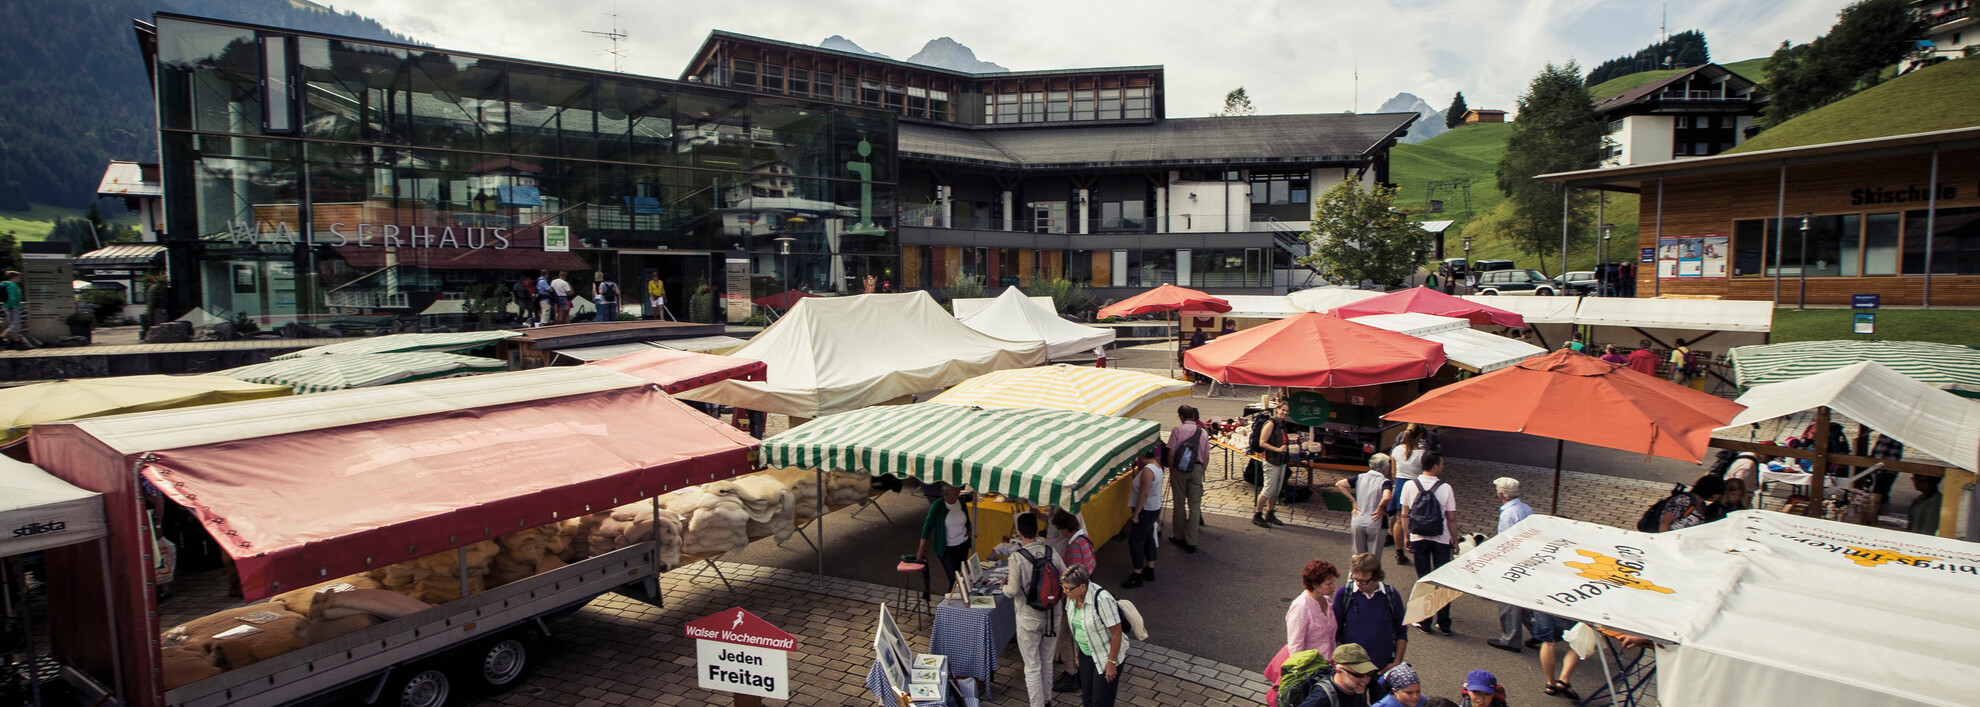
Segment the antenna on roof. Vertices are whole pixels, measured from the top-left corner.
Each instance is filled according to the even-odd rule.
[[[1351,113],[1358,113],[1358,59],[1353,66],[1353,97],[1351,107]]]
[[[612,29],[608,31],[581,30],[583,33],[607,39],[611,42],[612,48],[603,53],[613,56],[613,72],[621,72],[621,61],[627,52],[620,50],[619,42],[629,36],[618,28],[618,21],[621,16],[615,12],[608,15],[612,18]]]

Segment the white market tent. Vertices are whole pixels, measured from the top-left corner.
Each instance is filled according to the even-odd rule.
[[[1002,298],[1001,294],[999,297],[976,298],[957,298],[950,300],[953,313],[957,318],[962,319],[968,318]],[[1056,304],[1051,297],[1037,296],[1023,296],[1028,300],[1041,306],[1046,310],[1056,312]],[[1009,288],[1002,294],[1007,295],[1013,292],[1018,292],[1020,297],[1024,295],[1016,288]]]
[[[1774,304],[1763,301],[1708,300],[1588,297],[1582,299],[1575,315],[1575,324],[1593,327],[1590,345],[1613,344],[1635,348],[1646,337],[1658,348],[1675,348],[1677,338],[1684,338],[1693,350],[1700,353],[1726,352],[1737,346],[1763,344],[1768,341]]]
[[[1042,341],[1016,342],[995,338],[970,329],[945,311],[923,291],[909,293],[807,298],[799,301],[786,316],[728,355],[767,363],[769,381],[726,380],[678,395],[685,399],[808,418],[846,412],[953,385],[970,377],[996,370],[1034,366],[1045,362],[1046,346]]]
[[[1448,362],[1475,373],[1484,373],[1514,365],[1529,358],[1546,354],[1546,350],[1525,342],[1471,329],[1471,323],[1466,319],[1417,313],[1398,313],[1353,317],[1350,321],[1442,343]]]
[[[1304,311],[1324,313],[1338,307],[1382,295],[1380,292],[1332,286],[1324,286],[1293,291],[1285,297],[1294,306]]]
[[[1980,544],[1764,511],[1739,511],[1718,522],[1655,535],[1542,515],[1532,516],[1426,576],[1417,584],[1405,621],[1420,618],[1460,592],[1656,640],[1657,700],[1671,705],[1970,705],[1980,674],[1980,613],[1964,610],[1980,587]]]
[[[1906,445],[1908,451],[1920,452],[1965,470],[1980,472],[1980,402],[1964,398],[1902,374],[1876,362],[1868,361],[1793,380],[1756,386],[1735,401],[1748,407],[1727,426],[1735,427],[1791,415],[1825,406]]]
[[[1576,325],[1575,316],[1583,298],[1560,296],[1505,296],[1463,295],[1463,299],[1477,303],[1492,306],[1519,314],[1536,336],[1536,341],[1544,348],[1558,348],[1566,344],[1572,337]],[[1629,343],[1634,346],[1636,339],[1631,339]]]
[[[81,489],[48,473],[37,466],[0,456],[0,526],[9,532],[0,536],[0,558],[98,539],[105,536],[104,505],[100,494]]]
[[[1180,313],[1184,316],[1209,317],[1224,317],[1242,319],[1282,319],[1302,314],[1308,311],[1294,304],[1288,296],[1266,295],[1217,295],[1229,303],[1231,310],[1227,312],[1218,312],[1195,310],[1185,310]]]
[[[969,328],[995,338],[1011,341],[1043,341],[1046,346],[1048,360],[1082,355],[1114,341],[1117,333],[1111,328],[1084,326],[1059,317],[1047,298],[1030,298],[1014,287],[992,300],[991,304],[965,316],[958,307],[957,319]],[[1045,306],[1039,306],[1038,299],[1045,299]]]

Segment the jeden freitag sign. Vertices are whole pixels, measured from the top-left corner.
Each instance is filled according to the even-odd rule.
[[[706,689],[780,700],[789,699],[788,670],[788,653],[796,649],[795,637],[742,608],[737,607],[690,622],[685,627],[686,636],[697,640],[697,674],[699,686]]]

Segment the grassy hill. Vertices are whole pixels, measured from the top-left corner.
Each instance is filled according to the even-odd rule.
[[[1397,145],[1391,152],[1391,180],[1399,185],[1398,207],[1419,211],[1428,207],[1427,182],[1470,177],[1470,210],[1467,214],[1462,196],[1441,191],[1438,197],[1446,203],[1442,214],[1421,214],[1417,220],[1457,220],[1447,233],[1446,247],[1448,257],[1462,257],[1462,237],[1473,236],[1473,259],[1511,259],[1525,267],[1542,267],[1532,255],[1517,252],[1513,246],[1496,235],[1511,212],[1496,184],[1496,169],[1511,133],[1512,124],[1466,125],[1421,143]],[[1618,226],[1611,244],[1620,252],[1634,248],[1637,229],[1637,201],[1635,195],[1608,194],[1605,220]],[[1593,248],[1571,250],[1568,264],[1572,270],[1590,269],[1597,258]],[[1558,254],[1547,257],[1546,272],[1555,273],[1559,270]]]
[[[1597,101],[1652,82],[1678,74],[1687,69],[1668,69],[1639,72],[1615,78],[1588,88],[1589,95]]]
[[[43,204],[31,204],[28,211],[0,212],[0,232],[12,232],[19,241],[42,241],[54,227],[57,220],[84,218],[86,209],[56,207]],[[119,225],[136,226],[139,216],[130,213],[122,214],[104,213],[106,220]]]
[[[1956,60],[1913,71],[1832,104],[1803,114],[1764,132],[1730,151],[1736,153],[1980,126],[1980,66],[1980,61]]]
[[[1765,84],[1764,67],[1771,57],[1758,57],[1745,60],[1723,64],[1721,66],[1753,82]]]

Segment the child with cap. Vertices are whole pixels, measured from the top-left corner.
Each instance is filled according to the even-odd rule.
[[[1424,700],[1421,689],[1420,680],[1410,663],[1404,662],[1395,666],[1382,675],[1378,682],[1390,693],[1375,703],[1373,707],[1420,707]]]
[[[1507,703],[1505,689],[1497,683],[1494,674],[1481,669],[1470,671],[1465,681],[1463,699],[1460,704],[1464,707],[1506,707]]]

